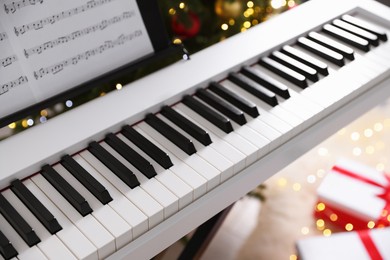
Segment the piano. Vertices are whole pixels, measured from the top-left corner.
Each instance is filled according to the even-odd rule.
[[[37,259],[51,258],[114,259],[150,259],[176,241],[233,203],[317,144],[371,108],[379,104],[390,96],[390,9],[380,3],[369,0],[320,1],[312,0],[239,34],[192,55],[189,60],[182,60],[125,86],[122,90],[110,93],[0,142],[0,258]]]

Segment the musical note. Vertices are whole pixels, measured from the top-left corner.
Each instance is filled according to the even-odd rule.
[[[16,55],[12,55],[12,56],[7,57],[3,59],[0,59],[0,65],[4,67],[4,68],[10,65],[14,62],[17,61],[17,57]]]
[[[83,12],[88,11],[92,9],[116,0],[92,0],[81,6],[73,8],[51,16],[33,22],[28,24],[13,28],[17,37],[18,36],[23,34],[31,30],[38,30],[43,28],[48,25],[51,25],[57,22]],[[8,10],[12,12],[11,8],[12,4],[9,5],[11,6],[7,6]],[[28,0],[23,0],[19,2],[27,1]],[[39,0],[42,1],[44,0]]]
[[[105,52],[110,49],[114,48],[117,46],[122,45],[142,35],[142,30],[137,30],[127,35],[121,35],[114,40],[109,40],[100,45],[99,46],[76,55],[68,59],[62,61],[51,66],[34,71],[34,76],[36,80],[38,80],[49,74],[56,74],[62,71],[67,67],[71,65],[76,65],[83,60],[87,60],[97,55]]]
[[[7,83],[3,84],[0,88],[0,95],[2,95],[6,93],[12,89],[13,88],[26,83],[28,82],[28,80],[27,76],[21,76],[16,79]]]
[[[3,33],[0,33],[0,42],[7,39],[8,37],[6,33],[5,32],[1,32]]]
[[[4,4],[4,9],[7,14],[10,13],[8,12],[14,13],[18,10],[23,8],[24,7],[32,5],[34,5],[37,3],[43,4],[43,0],[23,0],[21,1],[15,1],[8,4]]]
[[[82,37],[95,32],[99,30],[103,30],[108,27],[123,21],[126,19],[129,19],[135,15],[134,10],[129,12],[125,12],[121,15],[116,16],[111,18],[107,20],[103,20],[96,24],[85,28],[80,30],[75,31],[67,35],[59,37],[51,41],[49,41],[37,46],[35,46],[29,49],[24,49],[24,53],[27,59],[32,55],[36,54],[40,54],[44,51],[51,49],[60,45]]]

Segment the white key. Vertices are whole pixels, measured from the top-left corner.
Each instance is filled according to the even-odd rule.
[[[108,168],[95,157],[93,156],[84,156],[87,154],[92,155],[86,151],[80,154],[87,161],[105,178],[116,188],[124,195],[136,206],[148,217],[148,225],[150,229],[158,224],[163,221],[164,217],[163,211],[163,207],[141,188],[139,186],[132,189],[128,186],[121,180]]]
[[[186,137],[191,139],[196,149],[198,155],[208,162],[220,171],[220,181],[222,182],[229,178],[233,175],[233,163],[209,145],[205,146],[191,136],[186,132],[166,118],[160,114],[156,115],[158,117],[177,131]]]
[[[217,135],[220,139],[225,141],[238,150],[246,156],[245,162],[246,166],[248,166],[257,160],[257,147],[250,143],[245,139],[236,133],[234,132],[227,134],[205,119],[198,114],[194,111],[188,108],[183,104],[176,104],[175,108],[177,107],[184,112],[195,121],[210,133],[212,133],[215,135],[212,141]]]
[[[82,185],[79,181],[60,164],[58,164],[53,167],[73,188],[74,188],[84,197],[89,204],[93,211],[92,214],[115,238],[116,251],[117,250],[127,244],[132,240],[131,227],[128,223],[124,220],[108,205],[104,205]]]
[[[294,130],[294,126],[278,117],[267,111],[261,107],[257,106],[258,111],[260,115],[256,118],[261,120],[269,126],[273,128],[282,134],[282,138],[283,142],[287,141],[288,140],[292,137]],[[233,88],[233,83],[229,81],[226,80],[221,82],[221,84],[231,91],[243,97],[256,104],[257,105],[257,103],[253,102],[252,99],[246,97],[250,95],[249,94],[236,86],[236,88]]]
[[[29,247],[25,242],[17,233],[13,228],[1,214],[0,215],[1,230],[3,233],[8,239],[12,244],[18,253],[17,258],[21,260],[37,259],[42,260],[46,260],[47,258],[43,253],[37,246]]]
[[[138,237],[144,233],[148,230],[148,221],[147,216],[143,213],[130,201],[122,194],[106,179],[99,173],[83,158],[79,155],[75,155],[73,158],[86,170],[98,181],[105,187],[110,194],[113,199],[109,204],[132,228],[132,238],[134,239]],[[90,157],[95,159],[92,154],[87,151],[83,151],[81,154],[85,157]]]
[[[212,189],[219,185],[220,181],[219,173],[220,173],[217,169],[196,154],[189,155],[184,152],[174,144],[167,139],[153,128],[144,122],[140,122],[137,126],[147,133],[153,138],[159,142],[163,147],[168,150],[178,158],[192,168],[201,176],[207,180],[207,191]]]
[[[245,154],[241,152],[230,144],[217,136],[213,133],[204,128],[209,134],[212,142],[209,146],[211,147],[221,154],[229,160],[234,163],[233,170],[234,175],[239,172],[245,168],[246,158]],[[189,115],[186,114],[186,111],[192,111],[182,104],[178,104],[172,107],[175,111],[179,113],[188,119],[201,126],[201,124],[195,120]]]
[[[99,259],[105,258],[115,252],[115,240],[113,236],[90,214],[83,217],[74,208],[43,176],[39,174],[31,178],[34,183],[44,192],[71,221],[95,246],[98,250]]]
[[[256,64],[253,68],[262,71],[281,83],[287,86],[290,94],[290,98],[286,99],[281,98],[277,95],[279,106],[290,112],[296,116],[304,120],[304,123],[306,126],[311,124],[312,122],[311,120],[315,118],[316,115],[320,113],[323,109],[322,107],[308,99],[300,95],[299,93],[301,89],[283,78],[272,72]]]
[[[80,231],[77,227],[70,222],[70,221],[46,195],[29,179],[23,182],[24,184],[34,195],[55,217],[63,229],[59,231],[55,234],[70,250],[77,258],[82,259],[98,259],[97,249]]]
[[[272,107],[251,94],[247,92],[229,80],[225,80],[220,83],[227,88],[241,95],[245,98],[251,101],[256,104],[260,114],[268,117],[272,115],[276,117],[285,123],[293,127],[292,134],[295,134],[302,130],[303,120],[290,112],[285,110],[279,106]]]
[[[193,200],[193,189],[174,174],[170,170],[166,170],[157,163],[145,153],[134,144],[129,141],[126,137],[119,133],[117,136],[119,138],[144,158],[150,162],[156,171],[157,175],[154,177],[174,194],[178,197],[179,209],[181,209],[190,204]]]
[[[103,142],[101,144],[105,149],[122,163],[135,174],[137,178],[140,183],[140,187],[143,189],[159,203],[163,206],[164,210],[164,219],[168,218],[178,211],[178,198],[172,193],[164,186],[154,178],[149,179],[145,176],[112,148],[107,143]]]
[[[37,235],[42,241],[36,245],[49,259],[77,259],[69,250],[58,238],[56,235],[51,235],[42,224],[31,212],[16,196],[11,190],[7,190],[2,193],[4,196],[33,229]]]
[[[246,114],[247,123],[246,125],[261,134],[266,138],[269,140],[269,149],[272,150],[279,146],[282,142],[282,134],[278,131],[271,127],[265,123],[259,118],[253,118],[247,115]]]
[[[170,170],[187,184],[192,187],[193,191],[193,198],[194,200],[205,194],[207,190],[207,184],[206,179],[201,176],[194,170],[186,164],[180,160],[173,154],[168,154],[173,164]],[[152,142],[158,147],[164,151],[166,151],[166,149],[144,131],[138,127],[133,128]]]

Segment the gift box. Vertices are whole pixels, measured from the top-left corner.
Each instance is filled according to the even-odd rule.
[[[325,177],[317,190],[318,201],[315,212],[316,218],[329,222],[340,228],[348,230],[360,230],[369,228],[389,226],[390,222],[390,176],[371,167],[352,160],[340,159]]]
[[[335,233],[328,237],[322,236],[308,238],[297,241],[296,245],[299,259],[302,260],[330,260],[328,259],[337,260],[347,260],[351,259],[356,260],[367,260],[365,259],[377,260],[390,259],[390,227],[385,228],[372,229],[348,232]]]

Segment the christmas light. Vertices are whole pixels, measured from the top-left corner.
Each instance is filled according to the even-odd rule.
[[[175,38],[173,41],[174,44],[182,44],[182,40],[178,38]]]
[[[358,141],[360,137],[360,134],[357,132],[353,132],[351,135],[351,140],[354,141]]]
[[[287,184],[287,179],[285,178],[279,178],[277,182],[278,186],[283,187],[285,187]]]
[[[247,4],[248,9],[249,8],[253,8],[254,7],[254,3],[252,1],[248,1]]]
[[[318,169],[317,172],[317,177],[322,178],[323,178],[326,172],[324,169]]]
[[[318,219],[316,222],[317,229],[321,230],[325,227],[325,223],[323,219]]]
[[[10,124],[7,126],[11,129],[15,129],[16,127],[16,123],[15,122]]]
[[[175,15],[176,14],[176,10],[174,8],[170,8],[168,12],[169,12],[170,15]]]
[[[311,184],[315,183],[316,179],[316,176],[312,175],[308,175],[310,176],[307,176],[307,182]]]
[[[28,127],[27,120],[25,119],[23,120],[22,121],[22,127],[27,128]]]
[[[364,132],[364,136],[368,138],[372,137],[373,135],[373,130],[369,128],[367,129],[365,129]]]
[[[46,117],[48,116],[48,111],[46,110],[41,110],[40,113],[41,116]]]
[[[181,9],[184,9],[185,7],[185,3],[181,2],[179,5],[180,10]]]
[[[122,88],[122,84],[118,83],[117,85],[116,83],[116,88],[117,90],[121,90]]]
[[[235,20],[233,19],[229,19],[229,25],[232,26],[235,24]]]
[[[296,191],[300,191],[301,189],[301,184],[297,183],[294,183],[293,186],[293,190]]]
[[[374,126],[374,130],[377,132],[379,132],[383,130],[383,125],[380,123],[375,123]]]
[[[297,255],[292,254],[291,256],[290,254],[289,260],[297,260],[298,259]]]
[[[375,227],[375,222],[373,221],[369,221],[367,225],[368,228],[371,229]]]
[[[289,8],[291,8],[295,6],[296,4],[294,0],[289,0],[288,3]]]
[[[40,122],[43,123],[47,122],[47,118],[45,116],[41,116],[40,118]]]
[[[361,148],[359,147],[355,147],[354,149],[353,147],[352,154],[355,156],[360,156],[362,152]]]
[[[350,223],[349,223],[345,225],[345,230],[348,231],[352,231],[353,229],[353,225]]]
[[[321,202],[317,204],[316,209],[318,211],[323,211],[325,208],[326,207],[324,203]]]
[[[71,100],[67,100],[65,103],[65,105],[69,108],[73,106],[73,102]]]
[[[228,25],[225,23],[221,25],[221,29],[223,30],[227,30],[228,29]]]
[[[277,9],[278,9],[286,5],[287,4],[286,0],[271,0],[271,4],[272,8]]]
[[[308,227],[304,227],[301,229],[301,233],[304,235],[310,234],[309,233],[309,228]]]
[[[249,21],[245,21],[243,24],[243,28],[244,27],[247,29],[251,27],[251,23]]]
[[[332,213],[330,216],[330,220],[334,222],[338,220],[338,216],[336,214]]]
[[[383,171],[385,167],[383,163],[379,163],[376,165],[376,169],[379,171]]]
[[[329,229],[325,229],[323,232],[323,235],[327,237],[331,235],[332,233],[333,232]]]

